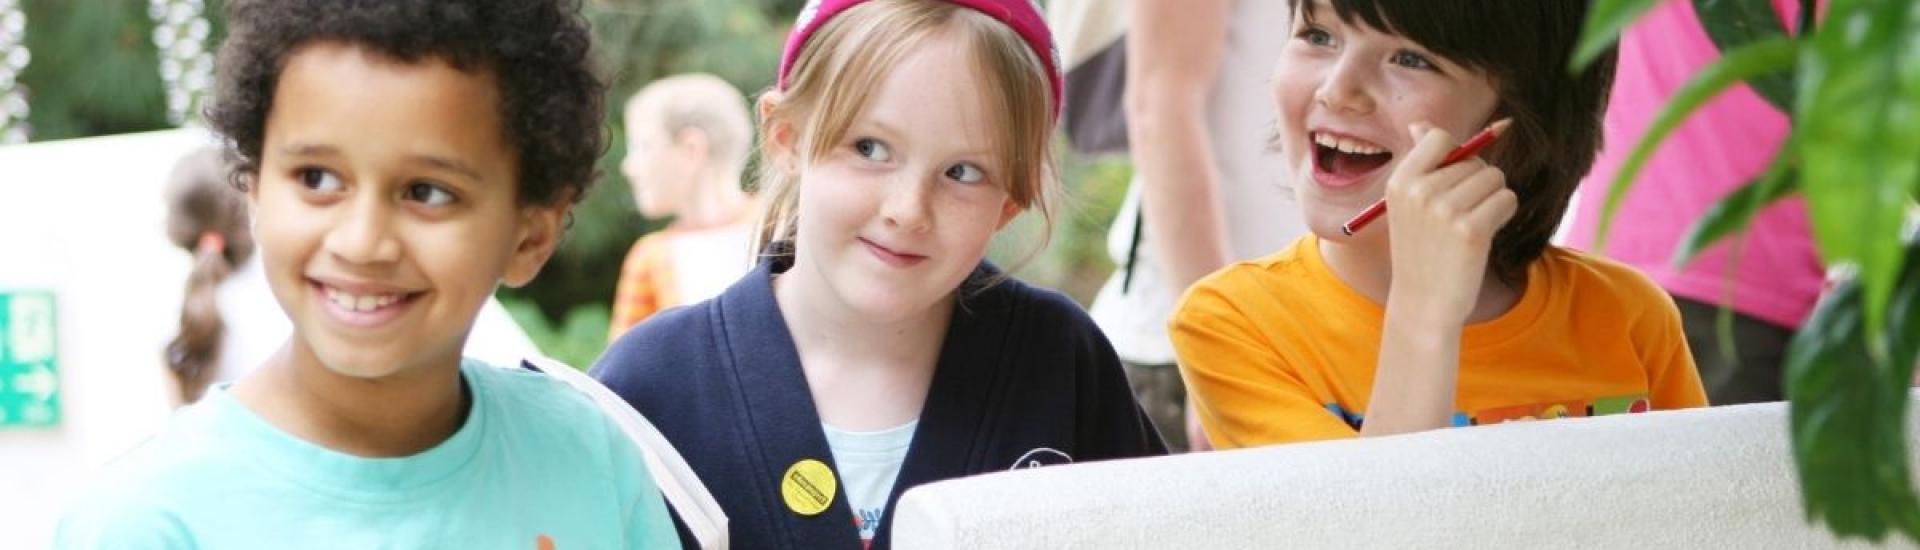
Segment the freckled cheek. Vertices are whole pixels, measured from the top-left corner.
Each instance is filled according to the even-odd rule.
[[[976,196],[947,198],[933,208],[934,227],[947,227],[943,232],[950,244],[964,248],[970,253],[976,250],[984,251],[997,232],[999,219],[1002,213],[1001,205],[1005,204],[1006,197],[1005,193],[981,193]]]
[[[808,175],[800,184],[799,195],[799,214],[802,228],[816,228],[820,230],[839,232],[856,230],[878,211],[878,204],[883,198],[883,182],[864,180],[852,174],[833,172],[822,172]]]

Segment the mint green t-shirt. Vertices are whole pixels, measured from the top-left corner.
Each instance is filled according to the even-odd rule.
[[[556,379],[524,369],[495,368],[469,359],[460,366],[473,403],[463,424],[449,440],[419,454],[398,458],[362,458],[320,447],[273,427],[219,387],[172,419],[165,431],[113,463],[94,491],[74,503],[60,523],[55,542],[59,548],[278,548],[287,549],[428,548],[561,550],[615,548],[679,548],[678,539],[661,495],[645,467],[639,449],[582,394]]]

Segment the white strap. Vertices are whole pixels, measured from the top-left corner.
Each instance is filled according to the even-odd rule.
[[[666,499],[704,550],[725,550],[729,547],[727,519],[723,511],[690,466],[659,430],[621,398],[603,385],[580,371],[550,358],[534,357],[526,361],[543,372],[561,380],[587,395],[640,448],[647,468]]]

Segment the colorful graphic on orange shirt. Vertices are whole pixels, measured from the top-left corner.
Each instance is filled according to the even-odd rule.
[[[1483,409],[1472,413],[1456,412],[1451,420],[1454,427],[1486,425],[1518,421],[1547,420],[1648,412],[1652,407],[1646,394],[1635,395],[1598,398],[1588,400],[1560,401]],[[1352,413],[1334,402],[1324,406],[1356,431],[1364,425],[1364,415]]]
[[[1471,415],[1473,425],[1484,425],[1518,421],[1545,420],[1588,416],[1587,403],[1582,401],[1569,401],[1565,402],[1554,402],[1488,409],[1476,412]]]
[[[1590,415],[1597,416],[1620,414],[1649,412],[1651,408],[1650,400],[1645,394],[1638,395],[1595,399],[1591,407]]]
[[[1486,425],[1517,421],[1546,420],[1647,412],[1652,409],[1646,394],[1608,397],[1585,400],[1550,402],[1527,405],[1486,409],[1470,414],[1472,425]]]
[[[1364,423],[1364,415],[1349,412],[1339,405],[1330,403],[1325,405],[1327,409],[1354,430],[1360,430]],[[1470,417],[1466,413],[1456,412],[1451,419],[1451,427],[1462,427],[1471,425]]]

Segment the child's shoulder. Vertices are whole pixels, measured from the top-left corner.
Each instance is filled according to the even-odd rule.
[[[604,410],[586,393],[554,374],[527,368],[523,365],[499,366],[468,360],[463,365],[463,371],[477,388],[474,392],[476,408],[485,407],[486,425],[491,438],[509,445],[511,453],[538,457],[568,456],[578,464],[595,464],[610,460],[618,461],[619,447],[625,440],[608,411]],[[555,362],[541,365],[543,369],[569,369],[574,367]]]
[[[1203,294],[1228,299],[1238,296],[1257,295],[1275,295],[1311,298],[1320,295],[1316,292],[1284,292],[1291,290],[1305,290],[1333,281],[1324,275],[1325,270],[1318,255],[1317,242],[1313,236],[1307,235],[1280,250],[1257,258],[1234,262],[1202,278],[1187,290],[1186,297]]]
[[[1010,275],[1001,277],[991,285],[970,294],[962,307],[973,314],[984,316],[1005,315],[1005,321],[1070,330],[1094,326],[1092,319],[1078,302],[1060,291],[1030,284]],[[999,272],[989,265],[974,277],[979,278],[999,276]]]
[[[659,356],[663,351],[676,350],[697,342],[704,342],[709,325],[714,319],[709,309],[720,297],[716,297],[694,303],[671,307],[655,313],[626,331],[609,344],[602,356],[600,363],[605,363],[608,358],[640,359],[649,356]]]
[[[1566,295],[1572,306],[1585,311],[1596,309],[1624,309],[1630,312],[1636,312],[1651,308],[1665,309],[1673,307],[1670,295],[1646,274],[1632,266],[1604,257],[1558,246],[1548,246],[1537,261],[1538,266],[1530,272],[1543,277],[1554,293]]]
[[[956,312],[956,316],[965,315],[967,323],[974,327],[997,326],[1011,332],[1024,335],[1013,348],[1020,357],[1065,357],[1094,358],[1112,355],[1112,347],[1106,336],[1083,306],[1071,297],[1057,290],[1032,285],[1011,277],[1006,277],[994,286],[975,295]],[[1098,364],[1097,360],[1085,364]]]
[[[230,494],[231,486],[254,470],[224,444],[233,439],[217,431],[223,423],[209,416],[219,413],[208,400],[178,410],[162,430],[104,465],[93,475],[86,489],[68,503],[56,533],[58,547],[117,547],[135,542],[144,547],[162,541],[183,543],[184,547],[192,546],[186,518],[192,510],[206,506],[197,496]]]
[[[1669,337],[1681,330],[1679,310],[1670,294],[1637,268],[1601,256],[1550,245],[1529,270],[1529,285],[1539,284],[1534,281],[1545,281],[1546,288],[1542,289],[1545,306],[1555,319],[1585,327],[1624,331],[1637,337]],[[1528,294],[1536,292],[1529,287]]]
[[[532,419],[536,421],[550,420],[569,424],[576,423],[582,414],[599,415],[598,409],[586,395],[554,376],[519,365],[494,365],[470,358],[463,361],[462,370],[471,384],[476,387],[474,394],[494,403],[493,409],[520,416],[535,415],[551,418]]]
[[[194,546],[193,534],[182,514],[171,506],[166,493],[158,489],[155,481],[167,478],[130,476],[123,470],[96,479],[93,486],[68,504],[56,528],[54,548],[121,548],[125,547],[190,548]]]
[[[657,387],[672,380],[687,377],[687,368],[712,363],[701,359],[722,352],[714,341],[713,324],[718,322],[711,311],[719,297],[691,304],[673,307],[658,312],[623,333],[607,346],[590,371],[595,378],[624,396],[634,388]],[[752,331],[744,331],[750,336],[754,335]]]

